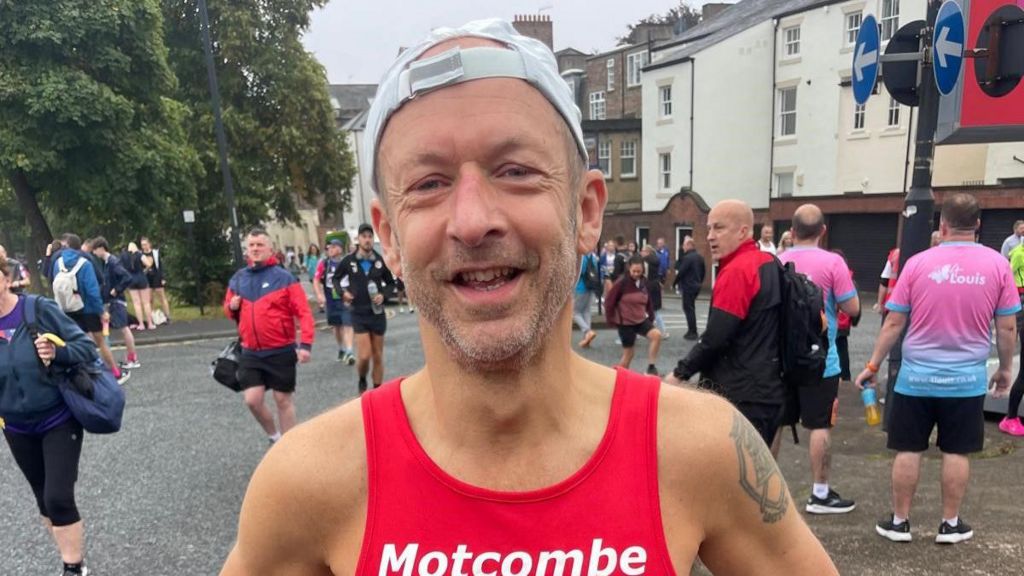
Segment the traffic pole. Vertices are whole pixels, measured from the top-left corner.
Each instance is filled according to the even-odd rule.
[[[929,248],[934,216],[935,200],[932,188],[932,180],[935,144],[935,135],[938,118],[939,94],[934,80],[931,44],[938,11],[941,4],[941,0],[928,0],[926,25],[922,31],[922,50],[919,76],[921,80],[918,87],[920,99],[915,139],[915,154],[911,185],[906,197],[902,215],[903,223],[899,260],[899,273],[903,271],[907,260],[914,255]],[[885,422],[887,426],[892,404],[892,396],[902,361],[902,344],[907,328],[890,351],[888,369],[888,382],[886,394]]]

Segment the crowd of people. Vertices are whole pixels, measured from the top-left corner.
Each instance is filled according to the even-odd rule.
[[[32,489],[42,522],[57,545],[65,576],[82,576],[90,573],[84,562],[84,525],[76,503],[75,491],[84,429],[73,416],[54,382],[58,375],[101,359],[121,386],[130,378],[131,370],[141,368],[132,331],[153,330],[170,317],[159,250],[153,247],[148,238],[140,238],[141,249],[132,241],[117,255],[102,235],[83,241],[77,234],[65,233],[49,246],[37,269],[53,299],[29,296],[26,290],[32,283],[30,268],[12,257],[0,245],[0,426],[14,459]],[[108,341],[111,329],[121,333],[125,348],[125,359],[116,362]],[[162,315],[153,313],[151,301],[154,293],[162,302]],[[129,314],[126,296],[131,298],[137,315]]]

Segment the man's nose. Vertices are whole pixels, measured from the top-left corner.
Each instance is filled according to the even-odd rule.
[[[501,192],[492,185],[483,171],[477,167],[471,166],[462,169],[455,183],[451,198],[451,216],[448,222],[447,232],[450,237],[469,247],[479,246],[488,236],[503,235],[508,228],[502,204]]]

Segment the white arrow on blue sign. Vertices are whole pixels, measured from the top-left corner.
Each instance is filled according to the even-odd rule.
[[[941,5],[937,17],[933,37],[933,67],[936,84],[941,95],[949,95],[955,88],[958,82],[963,61],[963,54],[965,39],[965,24],[962,10],[957,3],[952,0],[948,0]]]
[[[863,20],[858,33],[854,49],[852,86],[856,103],[863,106],[871,95],[877,81],[879,61],[880,42],[878,25],[874,15],[866,15]]]

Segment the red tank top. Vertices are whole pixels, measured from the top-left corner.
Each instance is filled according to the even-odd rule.
[[[400,379],[363,395],[362,404],[367,450],[369,487],[367,521],[357,572],[359,576],[401,575],[406,576],[598,576],[631,575],[674,576],[663,531],[658,491],[656,440],[657,402],[660,382],[655,378],[618,370],[609,419],[604,435],[593,455],[576,473],[554,485],[528,492],[500,492],[469,485],[449,475],[430,459],[412,433],[400,394]]]

